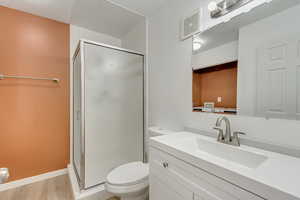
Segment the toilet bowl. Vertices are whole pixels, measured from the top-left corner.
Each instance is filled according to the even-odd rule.
[[[105,187],[108,192],[118,197],[122,200],[147,200],[148,198],[149,178],[148,180],[149,172],[149,166],[147,163],[139,162],[133,162],[126,164],[122,165],[116,168],[109,173],[106,179]],[[149,128],[149,137],[154,137],[163,135],[173,133],[173,132],[161,129],[157,127]]]
[[[116,196],[121,198],[121,200],[146,200],[148,196],[148,189],[149,183],[148,179],[149,171],[149,165],[141,162],[133,162],[121,166],[113,170],[108,174],[105,186],[107,191],[111,193]]]

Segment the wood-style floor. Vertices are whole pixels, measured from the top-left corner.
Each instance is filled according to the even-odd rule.
[[[8,190],[6,191],[0,192],[0,200],[72,200],[74,199],[72,193],[71,186],[69,180],[68,175],[63,175],[54,178],[30,184],[13,189]],[[107,200],[119,200],[119,198],[113,197],[109,199]]]
[[[73,197],[69,180],[68,175],[62,175],[64,176],[60,176],[50,179],[39,182],[34,183],[13,189],[8,190],[6,191],[0,192],[0,200],[73,200]]]

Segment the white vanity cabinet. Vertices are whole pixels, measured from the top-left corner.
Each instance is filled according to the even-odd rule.
[[[150,150],[150,200],[260,200],[264,199],[258,196],[209,173],[200,168],[187,163],[173,156],[158,149],[151,147]]]

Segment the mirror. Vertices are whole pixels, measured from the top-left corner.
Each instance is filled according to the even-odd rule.
[[[276,118],[298,120],[300,119],[300,28],[299,24],[300,1],[296,0],[275,0],[258,6],[245,14],[241,14],[224,23],[220,23],[202,32],[194,37],[194,51],[192,56],[193,80],[193,112],[209,112],[227,114],[243,115],[270,118]],[[222,21],[222,16],[216,19],[210,16],[212,20],[217,20]],[[195,45],[198,41],[201,41],[201,45]]]

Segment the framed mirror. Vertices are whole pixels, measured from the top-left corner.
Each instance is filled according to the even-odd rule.
[[[194,37],[194,41],[201,41],[200,48],[194,49],[192,58],[193,94],[193,112],[207,112],[240,115],[255,116],[269,118],[291,119],[296,120],[300,119],[300,28],[297,15],[300,11],[300,1],[296,0],[274,0],[266,4],[259,6],[244,14],[238,15],[227,22],[216,25],[202,32]],[[221,20],[212,18],[211,20]]]

